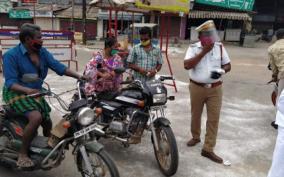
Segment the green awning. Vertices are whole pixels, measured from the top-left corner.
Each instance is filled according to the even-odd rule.
[[[248,21],[252,21],[252,17],[246,13],[232,12],[213,11],[202,11],[194,10],[196,11],[191,11],[188,15],[189,18],[196,19],[215,19],[222,19],[237,20]]]

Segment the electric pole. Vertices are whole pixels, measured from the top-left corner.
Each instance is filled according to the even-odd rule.
[[[279,1],[277,0],[275,0],[274,5],[274,10],[275,20],[273,26],[273,30],[277,30],[278,26],[278,22],[279,12],[278,10],[279,6]]]
[[[82,34],[83,39],[81,40],[83,40],[83,44],[86,45],[87,41],[86,43],[86,0],[83,0],[82,16],[83,29]]]
[[[74,32],[75,31],[74,18],[74,0],[71,0],[72,11],[71,24],[71,31]]]

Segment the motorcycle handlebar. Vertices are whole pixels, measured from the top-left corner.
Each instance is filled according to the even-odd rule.
[[[40,97],[47,95],[48,95],[52,92],[48,91],[43,91],[38,93],[27,95],[27,97],[35,98]]]
[[[128,84],[132,83],[134,81],[128,80],[130,81],[123,81],[120,83],[121,85]]]
[[[169,80],[174,80],[173,76],[160,76],[160,78],[158,78],[162,81]]]

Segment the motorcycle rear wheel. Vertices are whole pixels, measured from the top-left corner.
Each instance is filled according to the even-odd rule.
[[[88,156],[92,166],[95,174],[88,174],[84,161],[80,153],[78,153],[78,159],[77,163],[79,170],[81,173],[82,177],[120,177],[118,170],[114,162],[105,150],[102,150],[98,153],[88,152]]]
[[[176,142],[175,137],[171,128],[172,127],[160,126],[155,129],[156,132],[159,149],[158,150],[156,149],[154,143],[154,150],[156,159],[158,163],[160,169],[165,176],[170,176],[174,175],[177,171],[178,167],[178,158],[179,160],[178,154],[178,150]]]

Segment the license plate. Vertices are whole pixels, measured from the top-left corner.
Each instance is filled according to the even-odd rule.
[[[97,127],[96,123],[94,124],[93,124],[81,130],[74,133],[74,137],[75,139],[80,137],[96,129]]]

